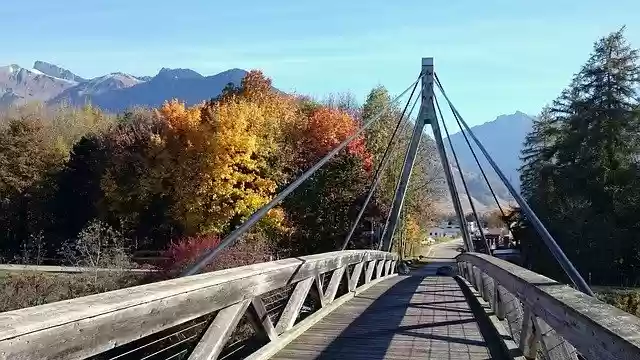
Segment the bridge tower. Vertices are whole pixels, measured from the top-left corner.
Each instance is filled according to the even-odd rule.
[[[431,125],[453,203],[459,222],[465,246],[468,251],[473,251],[473,243],[470,237],[459,197],[449,165],[437,120],[434,105],[434,65],[433,58],[422,58],[422,72],[421,103],[418,118],[415,124],[410,143],[405,156],[401,176],[396,188],[393,204],[383,231],[381,244],[384,251],[390,251],[395,230],[397,226],[415,160],[425,125]]]

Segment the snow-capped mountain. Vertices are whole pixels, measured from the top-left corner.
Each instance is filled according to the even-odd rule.
[[[42,61],[36,61],[33,67],[29,69],[14,65],[0,67],[0,107],[19,105],[32,101],[43,102],[47,104],[65,103],[80,106],[90,103],[110,112],[121,112],[133,106],[157,106],[172,98],[178,98],[187,103],[192,104],[218,96],[227,84],[232,83],[238,86],[247,72],[241,69],[231,69],[212,76],[204,76],[190,69],[175,69],[163,68],[154,76],[138,76],[117,72],[90,79],[85,79],[62,67]]]

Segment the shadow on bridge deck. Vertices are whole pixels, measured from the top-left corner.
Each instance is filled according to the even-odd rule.
[[[435,275],[437,267],[454,264],[450,253],[443,256],[431,258],[432,262],[408,276],[398,276],[385,281],[356,296],[316,324],[274,356],[273,359],[442,359],[479,359],[502,358],[499,354],[489,350],[467,297],[474,295],[464,293],[453,277]]]

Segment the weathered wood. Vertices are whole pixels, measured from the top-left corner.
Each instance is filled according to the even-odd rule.
[[[348,290],[350,291],[354,291],[358,284],[359,279],[364,265],[364,262],[359,262],[361,263],[356,264],[354,268],[352,273],[350,274],[348,284]]]
[[[348,250],[252,265],[155,283],[8,312],[0,313],[0,352],[4,357],[14,359],[80,359],[95,355],[120,345],[133,341],[242,301],[337,268],[343,268],[351,264],[378,259],[394,259],[396,255],[377,251]]]
[[[376,260],[374,260],[366,262],[367,264],[365,276],[365,284],[367,284],[372,281],[372,277],[375,269],[376,267]]]
[[[318,274],[315,276],[315,280],[314,282],[316,290],[318,294],[321,307],[324,307],[326,304],[325,300],[323,282],[323,278],[322,274]]]
[[[378,279],[382,277],[383,269],[386,263],[384,259],[380,259],[382,260],[377,261],[376,274],[376,279]]]
[[[540,334],[539,330],[536,325],[536,321],[534,316],[531,312],[529,308],[525,307],[522,325],[522,329],[520,333],[520,340],[519,347],[523,354],[526,359],[535,359],[539,347],[540,341]]]
[[[483,279],[481,275],[482,274],[482,270],[477,267],[473,266],[472,267],[472,271],[473,273],[475,286],[480,295],[484,298],[484,288]]]
[[[334,270],[324,296],[325,296],[325,303],[329,303],[333,301],[335,297],[341,281],[342,281],[347,266],[345,265]]]
[[[570,287],[506,261],[483,254],[473,253],[465,253],[458,256],[458,261],[471,263],[481,269],[520,301],[537,317],[545,322],[587,359],[640,359],[640,319],[634,316],[578,291]]]
[[[481,271],[480,272],[480,276],[481,280],[482,288],[483,289],[481,295],[483,299],[483,300],[489,302],[490,298],[489,294],[494,295],[491,293],[492,287],[490,284],[494,283],[493,282],[490,277]]]
[[[269,316],[263,301],[260,297],[254,297],[251,302],[251,312],[255,317],[259,325],[260,323],[260,328],[254,330],[258,331],[259,330],[265,333],[269,340],[273,341],[278,335],[272,322]]]
[[[493,291],[492,308],[497,318],[501,321],[505,319],[505,305],[499,290],[500,286],[494,279],[493,284]]]
[[[204,334],[189,357],[189,360],[215,360],[221,352],[229,337],[244,314],[251,300],[243,300],[243,301],[220,310],[209,327]]]
[[[540,348],[547,360],[578,360],[575,348],[563,339],[547,324],[540,318],[535,318],[535,324],[540,334]]]
[[[301,308],[315,278],[308,278],[297,283],[293,292],[289,299],[287,304],[281,315],[275,328],[278,334],[290,329],[293,326]]]

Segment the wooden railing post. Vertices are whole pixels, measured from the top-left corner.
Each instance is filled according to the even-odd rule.
[[[368,284],[372,279],[374,271],[376,268],[376,260],[372,260],[367,262],[365,276],[365,284]]]
[[[382,272],[386,262],[384,259],[382,259],[377,262],[376,273],[376,279],[378,279],[382,277]]]
[[[472,265],[472,272],[474,280],[473,282],[479,294],[484,298],[483,277],[482,279],[481,273],[482,275],[482,270]]]
[[[539,347],[541,337],[540,330],[537,325],[537,322],[529,307],[525,306],[522,322],[522,328],[520,334],[520,340],[519,347],[522,352],[524,357],[531,360],[536,358],[537,351]]]
[[[347,265],[343,265],[342,267],[335,269],[332,275],[328,286],[324,295],[325,302],[326,304],[331,303],[334,299],[341,281],[342,281],[344,273],[346,270]]]
[[[258,333],[260,332],[265,334],[268,338],[271,341],[275,340],[278,335],[270,318],[267,311],[263,301],[260,297],[255,297],[251,302],[251,307],[249,312],[251,321],[255,331]]]
[[[283,311],[277,324],[275,327],[277,333],[279,334],[290,329],[293,326],[301,308],[315,278],[308,278],[297,283],[294,290],[289,299],[286,306]]]
[[[364,262],[359,262],[361,263],[356,264],[354,268],[352,273],[350,274],[348,284],[348,291],[355,291],[356,288],[364,265]]]
[[[505,319],[506,313],[505,309],[505,305],[499,290],[500,285],[493,278],[493,295],[492,308],[497,318],[501,321]]]
[[[480,276],[481,280],[482,290],[481,294],[483,299],[484,300],[488,302],[490,300],[489,298],[489,294],[491,290],[492,289],[488,289],[484,286],[487,285],[488,287],[488,283],[487,279],[491,279],[493,284],[493,281],[488,275],[481,271],[480,272]]]
[[[202,337],[189,357],[189,360],[214,360],[218,357],[231,334],[244,314],[250,302],[248,299],[235,304],[220,310]]]
[[[535,317],[537,329],[539,329],[541,350],[545,356],[546,359],[551,360],[578,360],[575,348],[562,338],[545,322],[542,319]]]

